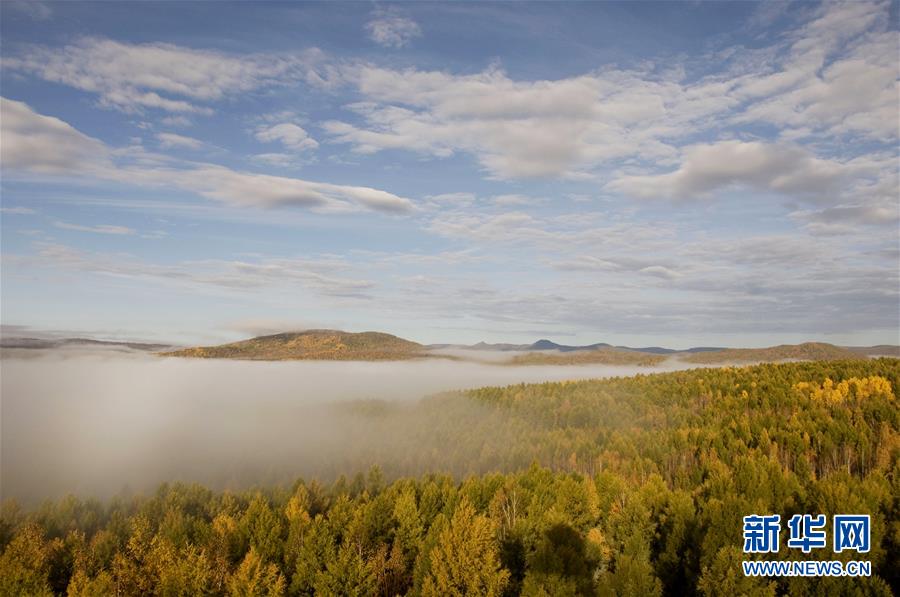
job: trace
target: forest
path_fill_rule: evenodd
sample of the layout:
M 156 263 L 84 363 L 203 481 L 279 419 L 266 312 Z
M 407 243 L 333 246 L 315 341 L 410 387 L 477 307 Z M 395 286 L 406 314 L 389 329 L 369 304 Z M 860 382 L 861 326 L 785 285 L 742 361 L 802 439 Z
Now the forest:
M 700 369 L 599 380 L 519 385 L 441 394 L 408 406 L 373 400 L 335 406 L 353 415 L 339 441 L 353 445 L 362 433 L 391 434 L 396 422 L 412 416 L 420 432 L 396 438 L 390 450 L 350 450 L 315 476 L 242 488 L 211 488 L 184 482 L 163 483 L 153 494 L 122 493 L 108 501 L 74 495 L 31 506 L 4 501 L 0 515 L 0 595 L 231 595 L 235 596 L 322 595 L 891 595 L 900 590 L 900 414 L 895 392 L 900 385 L 900 360 L 883 358 Z M 742 551 L 742 515 L 779 513 L 783 520 L 795 514 L 871 514 L 871 578 L 747 578 L 741 572 Z M 783 546 L 768 559 L 859 559 L 860 553 L 804 554 Z

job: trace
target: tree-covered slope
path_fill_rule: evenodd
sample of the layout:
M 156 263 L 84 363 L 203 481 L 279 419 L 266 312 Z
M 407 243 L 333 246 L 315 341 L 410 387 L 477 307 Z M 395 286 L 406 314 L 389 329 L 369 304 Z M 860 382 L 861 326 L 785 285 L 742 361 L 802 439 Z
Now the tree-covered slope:
M 261 360 L 398 360 L 422 356 L 424 346 L 389 334 L 378 332 L 352 333 L 334 330 L 308 330 L 300 332 L 285 333 L 256 337 L 248 340 L 216 346 L 190 348 L 164 353 L 164 356 Z
M 512 365 L 584 365 L 588 364 L 653 366 L 662 363 L 667 357 L 663 355 L 646 353 L 634 351 L 605 348 L 595 348 L 597 349 L 559 352 L 534 352 L 516 355 L 508 363 Z
M 781 345 L 767 348 L 755 349 L 728 349 L 713 351 L 696 352 L 682 357 L 685 361 L 698 364 L 716 364 L 762 362 L 775 362 L 789 360 L 838 360 L 862 358 L 860 354 L 849 349 L 826 343 L 808 342 L 795 345 Z

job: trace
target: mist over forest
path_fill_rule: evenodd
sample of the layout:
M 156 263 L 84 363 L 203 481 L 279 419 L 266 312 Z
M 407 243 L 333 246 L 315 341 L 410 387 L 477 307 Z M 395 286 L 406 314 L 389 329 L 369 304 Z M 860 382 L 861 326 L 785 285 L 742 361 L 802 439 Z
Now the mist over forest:
M 206 483 L 212 487 L 238 489 L 260 484 L 289 482 L 300 476 L 331 480 L 341 474 L 351 475 L 377 463 L 391 476 L 437 471 L 461 475 L 502 468 L 509 457 L 502 437 L 516 428 L 517 420 L 497 415 L 455 390 L 520 383 L 621 376 L 689 367 L 673 359 L 653 368 L 597 365 L 579 366 L 501 366 L 492 363 L 437 359 L 389 362 L 260 362 L 163 358 L 138 352 L 70 348 L 44 351 L 6 351 L 2 366 L 2 497 L 29 502 L 70 493 L 104 498 L 124 490 L 148 491 L 165 481 L 182 480 Z M 485 448 L 490 441 L 497 466 L 491 467 L 476 458 Z M 472 359 L 497 359 L 496 353 L 468 353 Z

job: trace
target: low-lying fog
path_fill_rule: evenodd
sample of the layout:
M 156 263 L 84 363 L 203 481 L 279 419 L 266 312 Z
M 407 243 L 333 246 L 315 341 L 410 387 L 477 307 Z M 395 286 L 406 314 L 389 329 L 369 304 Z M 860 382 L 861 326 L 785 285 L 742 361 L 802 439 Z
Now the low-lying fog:
M 482 429 L 485 434 L 498 433 L 504 422 L 489 420 L 497 415 L 458 395 L 444 401 L 418 401 L 424 396 L 450 390 L 516 383 L 618 376 L 686 368 L 691 366 L 671 359 L 658 367 L 588 366 L 512 366 L 441 359 L 393 362 L 261 362 L 162 358 L 144 353 L 65 349 L 5 351 L 1 364 L 2 434 L 0 464 L 2 497 L 30 502 L 67 493 L 103 496 L 128 488 L 145 492 L 163 481 L 195 481 L 222 487 L 290 480 L 298 476 L 353 475 L 360 467 L 377 461 L 388 470 L 411 474 L 429 466 L 419 457 L 413 470 L 392 464 L 410 461 L 408 451 L 418 451 L 417 442 L 432 453 L 459 448 L 451 429 Z M 377 399 L 378 417 L 347 407 L 346 401 Z M 495 358 L 497 353 L 471 354 L 467 356 L 486 361 Z M 453 417 L 444 430 L 430 429 Z

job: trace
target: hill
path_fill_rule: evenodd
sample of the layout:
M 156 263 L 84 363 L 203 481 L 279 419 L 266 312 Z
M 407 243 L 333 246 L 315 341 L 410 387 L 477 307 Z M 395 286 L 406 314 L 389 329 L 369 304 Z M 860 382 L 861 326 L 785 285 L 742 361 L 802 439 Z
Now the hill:
M 900 357 L 900 346 L 896 345 L 875 345 L 877 346 L 863 347 L 854 346 L 852 347 L 845 347 L 849 350 L 862 355 L 878 357 L 885 356 Z
M 612 349 L 657 354 L 665 354 L 703 352 L 724 350 L 720 347 L 694 347 L 682 350 L 655 346 L 645 347 L 633 347 L 599 342 L 586 345 L 569 345 L 559 344 L 547 339 L 541 339 L 531 344 L 489 343 L 483 341 L 472 345 L 446 344 L 431 344 L 429 348 L 441 349 L 446 348 L 455 348 L 469 350 L 509 351 L 543 351 L 554 350 L 562 352 L 590 351 L 600 349 Z
M 597 343 L 589 345 L 578 346 L 562 345 L 546 339 L 541 339 L 534 343 L 528 349 L 540 351 L 545 350 L 556 350 L 562 352 L 583 351 L 587 351 L 605 348 L 611 348 L 611 345 L 607 343 Z
M 110 341 L 87 338 L 52 338 L 14 337 L 5 337 L 0 340 L 0 348 L 9 349 L 50 349 L 70 347 L 98 347 L 114 349 L 128 349 L 146 351 L 159 351 L 170 347 L 172 345 L 121 341 Z
M 790 360 L 838 360 L 863 358 L 860 354 L 845 348 L 826 343 L 809 342 L 796 345 L 780 345 L 768 348 L 754 349 L 728 349 L 704 352 L 697 352 L 683 356 L 682 360 L 692 363 L 703 364 L 714 364 L 736 362 L 770 362 Z
M 251 339 L 217 346 L 197 347 L 162 353 L 163 356 L 198 358 L 220 358 L 250 360 L 401 360 L 427 356 L 422 345 L 386 333 L 374 332 L 351 333 L 335 330 L 308 330 L 256 337 Z
M 554 352 L 534 352 L 518 355 L 512 358 L 508 364 L 513 365 L 573 365 L 590 364 L 655 366 L 668 358 L 664 355 L 646 353 L 628 350 L 620 350 L 609 348 L 598 348 L 590 350 L 578 350 Z
M 683 350 L 679 350 L 655 346 L 649 347 L 632 348 L 628 347 L 618 346 L 618 348 L 640 352 L 658 354 L 664 354 L 687 353 L 714 352 L 724 350 L 726 349 L 722 347 L 707 347 L 703 346 L 697 347 L 693 347 Z

